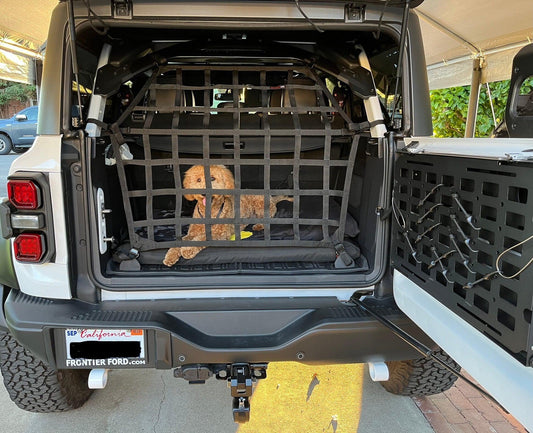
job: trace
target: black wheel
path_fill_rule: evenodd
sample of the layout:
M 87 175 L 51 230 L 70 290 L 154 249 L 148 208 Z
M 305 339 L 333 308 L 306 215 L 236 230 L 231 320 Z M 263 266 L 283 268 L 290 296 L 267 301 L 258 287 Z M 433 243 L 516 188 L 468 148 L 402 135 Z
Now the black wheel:
M 27 411 L 43 413 L 65 411 L 80 407 L 88 400 L 93 390 L 89 389 L 87 383 L 89 370 L 53 370 L 18 343 L 10 334 L 0 331 L 0 369 L 3 376 L 4 384 L 12 401 L 19 407 Z
M 380 382 L 387 391 L 397 395 L 414 396 L 420 396 L 437 394 L 447 390 L 454 384 L 458 377 L 432 359 L 423 358 L 412 360 L 386 362 L 389 369 L 389 380 Z M 434 353 L 437 357 L 459 371 L 460 367 L 451 357 L 441 350 Z
M 7 135 L 0 133 L 0 155 L 4 155 L 9 154 L 12 148 L 12 144 L 11 140 Z

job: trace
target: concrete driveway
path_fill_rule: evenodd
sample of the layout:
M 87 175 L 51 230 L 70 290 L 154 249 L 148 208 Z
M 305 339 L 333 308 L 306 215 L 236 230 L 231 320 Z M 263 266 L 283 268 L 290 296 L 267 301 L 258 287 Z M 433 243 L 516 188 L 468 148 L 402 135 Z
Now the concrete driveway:
M 251 422 L 240 426 L 232 422 L 230 392 L 224 382 L 211 379 L 204 385 L 191 385 L 180 379 L 175 379 L 170 371 L 142 370 L 117 370 L 111 372 L 107 388 L 96 392 L 82 408 L 70 412 L 47 414 L 34 414 L 19 409 L 11 402 L 5 389 L 0 387 L 0 418 L 2 422 L 2 431 L 14 433 L 105 433 L 136 433 L 140 432 L 167 433 L 312 433 L 316 432 L 347 433 L 359 432 L 429 433 L 434 432 L 411 398 L 388 394 L 380 385 L 371 381 L 364 366 L 359 364 L 335 366 L 306 366 L 293 363 L 276 363 L 269 366 L 269 377 L 256 386 L 251 402 Z

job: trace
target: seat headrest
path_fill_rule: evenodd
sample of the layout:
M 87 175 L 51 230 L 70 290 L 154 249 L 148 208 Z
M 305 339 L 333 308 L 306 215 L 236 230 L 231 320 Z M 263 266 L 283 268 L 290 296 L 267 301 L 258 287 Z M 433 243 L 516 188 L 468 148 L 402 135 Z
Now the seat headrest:
M 317 91 L 313 88 L 305 89 L 307 88 L 293 88 L 292 91 L 294 94 L 294 99 L 297 107 L 315 107 L 319 106 Z M 295 79 L 288 83 L 290 85 L 299 85 L 313 87 L 315 86 L 315 82 L 311 80 L 307 79 Z M 282 101 L 282 107 L 288 107 L 292 106 L 290 96 L 290 89 L 286 88 L 283 92 Z
M 176 89 L 155 89 L 155 102 L 157 107 L 161 107 L 176 106 Z M 195 100 L 194 93 L 189 90 L 182 90 L 181 105 L 184 106 L 195 106 Z

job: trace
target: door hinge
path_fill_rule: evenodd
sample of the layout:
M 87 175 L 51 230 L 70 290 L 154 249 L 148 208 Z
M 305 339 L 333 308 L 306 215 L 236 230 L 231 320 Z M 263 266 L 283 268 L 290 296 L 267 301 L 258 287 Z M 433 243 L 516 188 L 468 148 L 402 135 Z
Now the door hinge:
M 527 151 L 521 151 L 523 152 L 511 153 L 505 153 L 505 155 L 508 161 L 513 161 L 517 162 L 524 161 L 532 161 L 533 159 L 533 155 L 529 154 L 529 155 L 524 153 Z
M 388 208 L 384 208 L 380 206 L 378 206 L 375 211 L 377 216 L 379 216 L 379 217 L 381 221 L 385 221 L 392 213 L 392 206 Z
M 133 15 L 132 10 L 133 8 L 131 0 L 114 0 L 112 4 L 113 18 L 118 19 L 132 19 Z

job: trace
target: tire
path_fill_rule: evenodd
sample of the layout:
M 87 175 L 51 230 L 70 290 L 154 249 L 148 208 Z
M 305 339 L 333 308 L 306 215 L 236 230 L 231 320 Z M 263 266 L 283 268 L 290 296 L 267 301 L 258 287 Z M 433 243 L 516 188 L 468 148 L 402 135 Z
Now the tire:
M 90 370 L 53 370 L 18 343 L 10 334 L 0 331 L 0 368 L 5 386 L 12 401 L 21 409 L 32 412 L 44 413 L 66 411 L 80 407 L 88 400 L 93 390 L 88 388 L 87 381 Z
M 0 133 L 0 155 L 4 155 L 9 154 L 12 149 L 12 144 L 11 140 L 7 135 Z
M 438 394 L 452 387 L 458 377 L 431 359 L 423 358 L 413 360 L 385 362 L 389 368 L 389 380 L 380 382 L 387 391 L 394 394 L 408 396 L 424 396 Z M 441 350 L 434 353 L 440 359 L 456 369 L 460 371 L 460 367 L 451 357 Z

